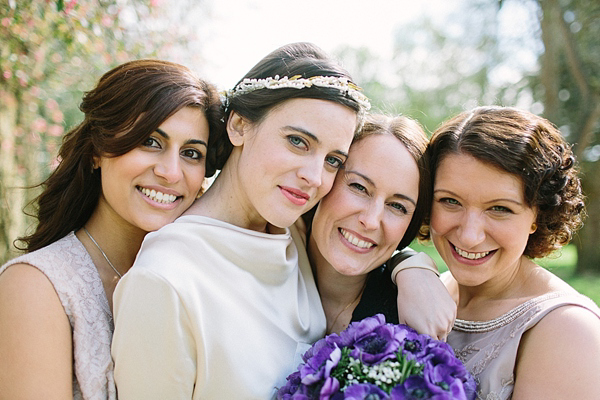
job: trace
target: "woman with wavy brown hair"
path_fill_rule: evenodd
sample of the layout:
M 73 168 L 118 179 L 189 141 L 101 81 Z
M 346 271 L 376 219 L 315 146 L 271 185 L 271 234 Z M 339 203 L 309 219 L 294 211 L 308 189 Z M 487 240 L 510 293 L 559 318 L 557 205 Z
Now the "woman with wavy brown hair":
M 43 191 L 36 200 L 38 225 L 33 233 L 20 239 L 25 254 L 5 264 L 0 271 L 0 399 L 33 398 L 116 399 L 110 348 L 113 328 L 112 309 L 112 294 L 119 279 L 130 268 L 145 235 L 171 222 L 190 206 L 200 192 L 204 178 L 215 173 L 215 162 L 208 145 L 222 132 L 220 99 L 213 86 L 198 78 L 188 68 L 170 62 L 155 60 L 139 60 L 123 64 L 104 74 L 94 89 L 86 93 L 80 107 L 85 116 L 83 122 L 66 134 L 59 152 L 59 165 L 42 185 Z
M 428 150 L 433 180 L 433 203 L 429 224 L 431 238 L 450 271 L 442 277 L 458 306 L 457 320 L 447 340 L 478 382 L 478 398 L 512 399 L 592 399 L 598 396 L 597 383 L 600 377 L 600 311 L 596 305 L 549 271 L 536 264 L 534 259 L 543 257 L 567 244 L 581 225 L 584 214 L 584 200 L 573 153 L 557 129 L 547 120 L 522 110 L 499 107 L 481 107 L 458 115 L 442 125 L 433 135 Z

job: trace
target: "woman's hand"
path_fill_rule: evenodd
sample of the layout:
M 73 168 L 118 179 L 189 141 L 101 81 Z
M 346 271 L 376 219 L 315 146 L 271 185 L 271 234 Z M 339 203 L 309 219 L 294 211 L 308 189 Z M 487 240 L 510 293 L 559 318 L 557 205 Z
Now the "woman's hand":
M 398 306 L 399 322 L 410 326 L 420 333 L 429 335 L 438 340 L 445 340 L 453 325 L 456 318 L 456 305 L 443 283 L 434 272 L 421 268 L 406 268 L 398 272 L 395 279 L 398 289 L 398 296 L 397 300 Z

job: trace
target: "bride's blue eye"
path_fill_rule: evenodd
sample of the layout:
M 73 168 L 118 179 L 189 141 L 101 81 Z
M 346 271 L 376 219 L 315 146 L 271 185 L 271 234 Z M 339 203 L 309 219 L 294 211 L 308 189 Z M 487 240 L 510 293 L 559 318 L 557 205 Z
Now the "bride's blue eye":
M 325 160 L 328 165 L 335 169 L 340 169 L 342 166 L 344 161 L 337 157 L 333 156 L 327 156 Z
M 294 146 L 298 148 L 307 148 L 308 146 L 305 140 L 302 138 L 298 136 L 294 135 L 291 135 L 287 137 L 287 140 Z

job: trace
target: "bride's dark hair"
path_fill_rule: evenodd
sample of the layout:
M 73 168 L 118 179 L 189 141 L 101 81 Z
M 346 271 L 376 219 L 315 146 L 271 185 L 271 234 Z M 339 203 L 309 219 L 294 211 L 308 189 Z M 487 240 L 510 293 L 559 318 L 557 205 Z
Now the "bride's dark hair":
M 245 79 L 258 79 L 273 78 L 277 76 L 291 78 L 295 76 L 306 78 L 317 76 L 328 76 L 345 78 L 352 82 L 350 74 L 320 48 L 312 43 L 299 42 L 286 45 L 274 50 L 255 65 L 234 87 Z M 297 98 L 304 98 L 328 100 L 348 107 L 361 116 L 363 109 L 357 101 L 342 91 L 333 88 L 319 87 L 315 85 L 309 88 L 298 89 L 292 88 L 285 88 L 274 90 L 257 90 L 230 98 L 226 113 L 226 121 L 233 111 L 252 123 L 260 123 L 269 111 L 276 106 L 287 100 Z M 221 169 L 230 154 L 233 147 L 227 136 L 220 137 L 221 142 L 215 146 L 217 168 Z M 363 120 L 358 118 L 357 131 Z

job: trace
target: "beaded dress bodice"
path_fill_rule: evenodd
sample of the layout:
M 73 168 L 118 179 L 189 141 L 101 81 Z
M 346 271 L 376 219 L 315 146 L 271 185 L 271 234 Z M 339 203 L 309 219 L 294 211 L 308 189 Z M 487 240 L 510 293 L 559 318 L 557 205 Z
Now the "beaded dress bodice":
M 587 297 L 571 292 L 553 292 L 528 300 L 499 317 L 488 321 L 470 321 L 457 319 L 447 341 L 453 348 L 457 357 L 463 362 L 476 379 L 478 388 L 477 399 L 493 400 L 510 399 L 514 388 L 514 370 L 518 348 L 522 335 L 536 324 L 551 311 L 559 307 L 572 305 L 588 309 L 600 318 L 600 309 Z

